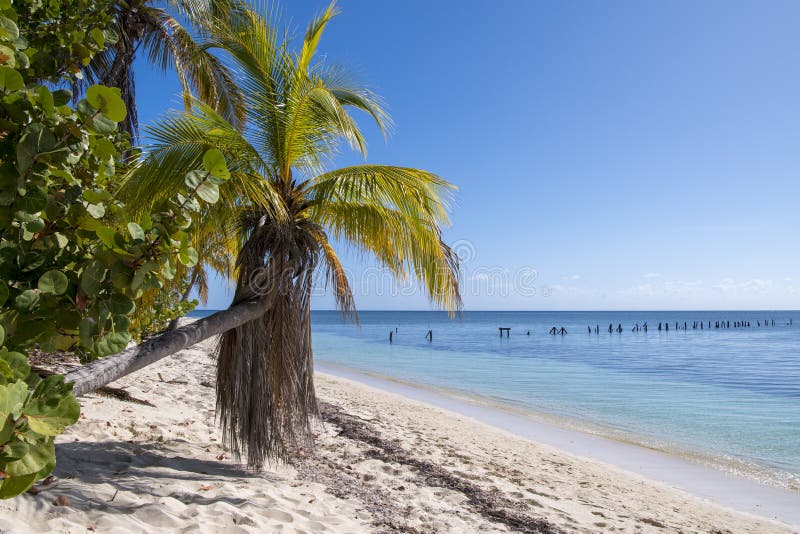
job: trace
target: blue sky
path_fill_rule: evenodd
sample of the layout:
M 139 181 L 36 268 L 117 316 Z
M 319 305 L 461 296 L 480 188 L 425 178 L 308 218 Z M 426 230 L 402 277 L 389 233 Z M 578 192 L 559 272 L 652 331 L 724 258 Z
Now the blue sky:
M 800 209 L 800 62 L 799 2 L 697 2 L 415 1 L 340 0 L 343 13 L 330 24 L 319 49 L 329 60 L 350 67 L 386 98 L 396 126 L 388 142 L 364 122 L 371 143 L 368 161 L 420 167 L 439 174 L 460 187 L 447 238 L 463 254 L 463 286 L 466 309 L 797 309 L 800 298 Z M 347 251 L 344 255 L 359 309 L 428 309 L 427 300 L 413 287 L 393 285 L 371 260 Z M 176 81 L 139 66 L 137 74 L 140 119 L 146 124 L 166 108 L 180 106 Z M 282 10 L 299 36 L 312 15 L 328 5 L 322 0 L 285 1 Z M 220 280 L 207 307 L 226 308 L 230 298 Z M 316 308 L 329 308 L 332 300 L 321 294 L 314 299 Z M 358 158 L 343 154 L 340 164 L 358 163 Z

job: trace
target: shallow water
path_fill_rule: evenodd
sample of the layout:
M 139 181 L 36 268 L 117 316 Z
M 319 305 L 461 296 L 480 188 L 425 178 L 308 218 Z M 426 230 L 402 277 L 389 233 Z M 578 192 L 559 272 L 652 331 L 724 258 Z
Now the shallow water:
M 518 409 L 548 414 L 572 426 L 695 458 L 778 486 L 800 488 L 800 324 L 787 324 L 798 312 L 466 312 L 459 321 L 437 312 L 360 312 L 360 328 L 343 321 L 337 313 L 320 311 L 312 315 L 315 357 L 319 360 L 426 386 L 444 389 Z M 551 326 L 566 327 L 568 335 L 548 335 Z M 634 325 L 647 321 L 650 331 L 630 332 Z M 623 333 L 608 334 L 608 324 L 623 325 Z M 511 328 L 511 336 L 502 338 L 497 334 L 500 326 Z M 733 328 L 734 320 L 751 322 L 750 328 Z M 714 328 L 716 321 L 731 321 L 731 328 Z M 688 330 L 675 330 L 675 322 L 688 322 Z M 600 325 L 600 334 L 587 333 L 587 326 Z M 657 330 L 658 323 L 670 323 L 670 332 Z M 695 321 L 704 321 L 704 330 L 692 328 Z M 425 337 L 430 329 L 434 337 L 430 343 Z M 389 331 L 395 332 L 389 345 Z

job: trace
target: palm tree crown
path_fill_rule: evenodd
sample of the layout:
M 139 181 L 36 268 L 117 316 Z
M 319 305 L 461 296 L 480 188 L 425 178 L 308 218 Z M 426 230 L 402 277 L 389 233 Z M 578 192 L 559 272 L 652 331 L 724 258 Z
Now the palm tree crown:
M 249 467 L 259 468 L 267 457 L 285 456 L 289 445 L 309 442 L 311 417 L 317 413 L 313 384 L 313 362 L 310 338 L 310 299 L 314 272 L 324 272 L 341 311 L 355 315 L 353 294 L 333 244 L 346 243 L 372 255 L 399 278 L 413 276 L 422 282 L 434 303 L 453 312 L 460 310 L 457 255 L 442 241 L 441 228 L 448 223 L 448 204 L 455 188 L 438 176 L 418 169 L 380 165 L 360 165 L 325 171 L 343 142 L 366 155 L 366 140 L 349 110 L 364 110 L 385 133 L 390 123 L 379 98 L 341 69 L 329 67 L 315 58 L 316 47 L 327 23 L 338 13 L 333 3 L 308 26 L 300 51 L 291 50 L 291 40 L 264 16 L 248 9 L 210 27 L 207 45 L 223 52 L 236 68 L 246 110 L 244 129 L 230 123 L 210 106 L 196 101 L 191 111 L 172 116 L 149 130 L 153 141 L 146 160 L 124 189 L 130 205 L 142 205 L 179 192 L 185 174 L 198 166 L 204 153 L 213 146 L 225 153 L 232 177 L 221 191 L 221 201 L 205 209 L 195 224 L 234 236 L 241 245 L 236 264 L 237 283 L 234 303 L 254 298 L 266 299 L 270 307 L 265 316 L 222 335 L 218 361 L 217 402 L 225 439 L 236 455 L 246 454 Z
M 85 86 L 97 83 L 120 88 L 128 113 L 120 128 L 136 137 L 138 133 L 138 117 L 135 99 L 136 92 L 133 65 L 140 48 L 154 68 L 163 71 L 173 68 L 181 84 L 187 106 L 192 94 L 219 110 L 229 121 L 236 123 L 241 120 L 243 113 L 242 102 L 230 70 L 196 40 L 195 33 L 202 37 L 205 21 L 214 17 L 227 16 L 241 7 L 237 0 L 168 0 L 164 2 L 149 0 L 118 0 L 114 3 L 117 41 L 93 58 L 86 70 Z M 188 21 L 188 28 L 179 21 Z

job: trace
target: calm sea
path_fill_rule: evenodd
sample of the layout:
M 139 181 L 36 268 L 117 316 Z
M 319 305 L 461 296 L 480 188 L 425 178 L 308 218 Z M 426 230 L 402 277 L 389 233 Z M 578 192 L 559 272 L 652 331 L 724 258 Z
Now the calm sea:
M 313 339 L 316 360 L 460 394 L 514 409 L 543 414 L 566 425 L 685 455 L 783 487 L 800 488 L 800 312 L 775 311 L 701 312 L 467 312 L 456 321 L 439 312 L 360 312 L 360 327 L 343 321 L 336 312 L 313 312 Z M 499 337 L 497 327 L 511 327 L 510 337 Z M 551 327 L 566 328 L 567 335 L 549 335 Z M 631 332 L 633 327 L 648 322 L 648 331 Z M 750 322 L 750 327 L 733 328 L 736 321 Z M 730 322 L 731 328 L 714 328 L 717 322 Z M 669 323 L 669 331 L 657 329 L 659 323 Z M 615 333 L 607 332 L 611 322 Z M 623 333 L 615 332 L 621 323 Z M 432 342 L 425 338 L 432 331 Z

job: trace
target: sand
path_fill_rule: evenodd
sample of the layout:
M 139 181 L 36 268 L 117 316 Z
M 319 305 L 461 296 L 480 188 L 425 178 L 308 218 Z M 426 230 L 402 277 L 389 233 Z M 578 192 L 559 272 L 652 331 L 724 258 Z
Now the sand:
M 95 396 L 83 397 L 81 420 L 58 439 L 55 477 L 37 492 L 0 502 L 0 531 L 5 532 L 416 532 L 797 532 L 797 528 L 727 509 L 677 489 L 602 463 L 573 455 L 513 435 L 464 416 L 342 378 L 317 373 L 317 387 L 323 414 L 315 451 L 296 451 L 292 461 L 254 474 L 236 464 L 221 443 L 214 419 L 213 361 L 209 355 L 213 342 L 206 342 L 114 383 L 136 397 L 152 401 L 154 407 Z

